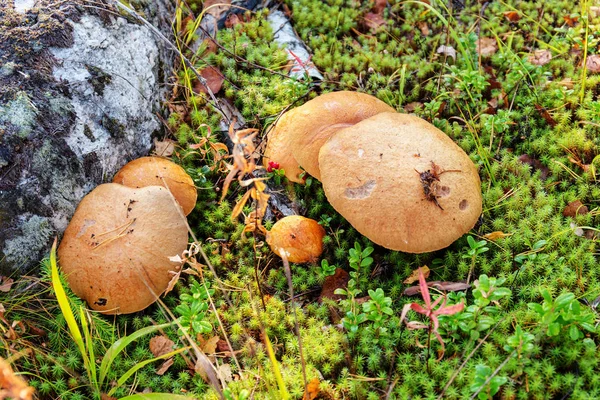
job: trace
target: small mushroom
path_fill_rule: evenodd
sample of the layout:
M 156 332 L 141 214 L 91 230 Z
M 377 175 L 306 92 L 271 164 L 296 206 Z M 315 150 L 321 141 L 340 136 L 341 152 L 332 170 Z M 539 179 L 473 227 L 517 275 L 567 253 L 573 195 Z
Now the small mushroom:
M 127 186 L 137 188 L 149 186 L 160 186 L 167 187 L 181 206 L 186 216 L 195 208 L 197 197 L 197 191 L 192 179 L 185 171 L 182 167 L 166 159 L 158 157 L 141 157 L 128 163 L 120 169 L 114 177 L 113 182 Z
M 81 201 L 65 232 L 58 250 L 60 265 L 73 292 L 86 301 L 91 308 L 105 314 L 122 314 L 136 312 L 152 304 L 167 287 L 172 277 L 171 272 L 179 269 L 181 265 L 168 259 L 180 254 L 186 249 L 188 236 L 187 225 L 181 214 L 181 207 L 173 201 L 172 196 L 164 187 L 152 186 L 136 189 L 113 183 L 99 185 Z
M 271 230 L 267 233 L 266 240 L 272 251 L 280 257 L 283 251 L 289 262 L 298 263 L 313 262 L 317 261 L 323 250 L 322 240 L 325 235 L 325 230 L 317 221 L 297 215 L 293 215 L 282 218 L 274 224 Z
M 429 252 L 447 247 L 475 225 L 482 211 L 482 201 L 479 175 L 476 167 L 465 152 L 440 130 L 416 116 L 394 113 L 380 113 L 353 126 L 339 131 L 321 147 L 319 159 L 323 188 L 330 203 L 354 228 L 377 244 L 390 249 L 413 253 Z
M 394 109 L 375 97 L 362 93 L 342 91 L 323 94 L 284 114 L 276 124 L 273 130 L 269 133 L 267 147 L 265 151 L 265 166 L 271 161 L 278 162 L 285 171 L 288 179 L 294 182 L 302 182 L 298 175 L 302 172 L 299 166 L 315 178 L 320 179 L 320 172 L 318 158 L 320 148 L 333 134 L 341 129 L 351 126 L 365 119 L 382 112 L 393 112 Z

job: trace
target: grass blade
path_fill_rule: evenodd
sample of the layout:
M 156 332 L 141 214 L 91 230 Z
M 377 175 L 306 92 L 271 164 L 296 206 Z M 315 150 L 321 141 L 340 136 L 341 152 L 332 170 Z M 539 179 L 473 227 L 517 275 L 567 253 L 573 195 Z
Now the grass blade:
M 138 330 L 129 335 L 122 338 L 114 342 L 105 354 L 100 366 L 100 372 L 99 385 L 102 385 L 109 369 L 118 354 L 124 350 L 130 343 L 141 337 L 154 332 L 158 330 L 170 327 L 174 323 L 170 322 L 164 324 L 146 327 Z
M 177 395 L 165 393 L 149 393 L 145 394 L 136 394 L 124 397 L 119 400 L 188 400 L 192 399 L 189 396 Z
M 289 399 L 290 396 L 285 386 L 281 372 L 277 361 L 269 338 L 267 332 L 263 328 L 263 330 L 267 352 L 272 365 L 273 370 L 279 389 L 280 399 L 285 400 Z
M 84 366 L 87 372 L 90 382 L 96 382 L 95 376 L 92 376 L 92 370 L 91 363 L 85 348 L 82 335 L 70 305 L 68 297 L 62 285 L 60 280 L 56 258 L 57 239 L 55 239 L 50 253 L 51 275 L 52 286 L 54 291 L 62 314 L 63 314 L 71 335 L 77 346 L 80 352 L 84 362 Z
M 154 358 L 140 362 L 136 364 L 132 367 L 119 378 L 116 385 L 109 391 L 108 395 L 112 396 L 117 389 L 123 384 L 138 370 L 142 368 L 148 364 L 158 360 L 168 358 L 184 351 L 190 349 L 190 347 L 184 347 Z

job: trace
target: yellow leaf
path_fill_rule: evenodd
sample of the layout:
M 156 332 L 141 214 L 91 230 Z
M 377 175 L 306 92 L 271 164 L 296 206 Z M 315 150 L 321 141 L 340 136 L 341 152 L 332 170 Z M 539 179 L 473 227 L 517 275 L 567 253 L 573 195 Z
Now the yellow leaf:
M 413 270 L 410 276 L 403 281 L 404 284 L 411 284 L 419 280 L 419 268 L 418 268 L 414 270 Z M 429 277 L 430 271 L 429 267 L 425 265 L 420 268 L 426 280 Z
M 500 231 L 494 231 L 483 236 L 483 238 L 491 241 L 495 241 L 502 238 L 511 236 L 513 234 L 511 233 L 507 234 Z

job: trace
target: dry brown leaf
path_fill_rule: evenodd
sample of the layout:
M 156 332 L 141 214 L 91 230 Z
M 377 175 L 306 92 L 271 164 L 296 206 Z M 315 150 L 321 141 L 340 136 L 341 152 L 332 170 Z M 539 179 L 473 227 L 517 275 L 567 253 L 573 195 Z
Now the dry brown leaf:
M 547 64 L 552 58 L 552 53 L 548 50 L 536 50 L 535 52 L 528 57 L 528 61 L 532 64 L 541 66 Z
M 427 279 L 428 278 L 430 274 L 430 270 L 428 266 L 425 265 L 412 271 L 411 275 L 404 280 L 403 283 L 406 284 L 411 284 L 418 281 L 419 279 L 419 268 L 423 273 L 425 279 Z
M 491 56 L 497 52 L 498 48 L 497 41 L 493 38 L 485 37 L 481 37 L 476 43 L 476 49 L 477 53 L 483 57 L 487 57 Z
M 502 238 L 511 236 L 513 234 L 511 233 L 507 233 L 509 234 L 504 233 L 501 231 L 495 231 L 484 235 L 483 238 L 491 241 L 495 241 Z
M 203 351 L 203 352 L 209 355 L 216 353 L 217 347 L 217 345 L 220 339 L 219 336 L 213 336 L 207 340 L 203 340 L 201 337 L 200 344 Z
M 423 107 L 423 103 L 417 102 L 413 102 L 409 103 L 404 106 L 404 110 L 408 113 L 413 113 L 415 110 L 424 108 Z
M 574 15 L 571 15 L 567 16 L 563 16 L 563 18 L 565 22 L 569 27 L 573 27 L 577 24 L 579 17 L 580 16 Z
M 317 397 L 320 393 L 320 382 L 318 378 L 313 378 L 307 385 L 306 390 L 305 394 L 304 392 L 303 400 L 313 400 L 317 398 Z
M 521 18 L 519 13 L 516 11 L 507 11 L 509 12 L 504 12 L 503 14 L 508 21 L 511 22 L 518 22 L 520 19 Z
M 378 28 L 386 24 L 386 22 L 382 15 L 378 13 L 368 12 L 370 13 L 365 14 L 364 19 L 364 24 L 366 28 L 367 28 L 373 33 L 377 32 Z
M 108 395 L 104 393 L 101 393 L 101 400 L 119 400 L 115 397 L 113 397 Z
M 227 11 L 231 6 L 231 0 L 203 0 L 203 9 L 206 13 L 211 15 L 215 17 L 216 19 L 220 19 Z
M 595 54 L 593 55 L 589 55 L 587 59 L 586 64 L 587 69 L 591 72 L 596 73 L 600 72 L 600 55 Z
M 161 376 L 165 374 L 169 368 L 173 365 L 174 359 L 173 361 L 173 357 L 172 357 L 170 358 L 169 358 L 161 364 L 161 366 L 156 370 L 156 374 Z
M 160 140 L 156 139 L 154 141 L 154 146 L 155 148 L 154 153 L 159 156 L 165 157 L 169 157 L 173 154 L 175 147 L 175 141 L 168 139 L 162 140 L 164 141 L 158 141 Z
M 567 205 L 564 209 L 563 212 L 563 216 L 567 217 L 571 217 L 573 218 L 577 216 L 578 215 L 584 215 L 588 213 L 589 211 L 588 207 L 583 204 L 580 200 L 575 200 Z
M 231 365 L 226 363 L 225 364 L 221 364 L 217 369 L 217 374 L 221 380 L 225 382 L 229 382 L 233 381 L 233 375 L 231 367 Z
M 565 78 L 558 82 L 556 82 L 560 85 L 566 88 L 567 89 L 571 89 L 574 87 L 574 83 L 572 79 L 570 78 Z
M 226 28 L 231 28 L 236 25 L 244 23 L 243 22 L 243 21 L 238 14 L 229 14 L 225 22 L 225 23 Z
M 5 276 L 1 276 L 3 277 L 0 277 L 0 292 L 9 292 L 14 282 L 15 281 L 11 278 Z
M 29 400 L 33 399 L 34 389 L 28 386 L 25 380 L 19 376 L 15 375 L 9 363 L 0 357 L 0 399 L 11 398 L 18 400 Z
M 202 84 L 198 79 L 194 84 L 193 92 L 208 94 L 207 86 L 213 94 L 218 93 L 221 89 L 225 78 L 218 68 L 211 66 L 205 66 L 200 72 L 200 76 L 206 80 L 206 84 Z
M 422 21 L 417 23 L 417 26 L 421 32 L 421 33 L 423 36 L 427 36 L 430 34 L 430 30 L 427 23 Z
M 339 288 L 346 289 L 350 278 L 348 272 L 340 268 L 336 268 L 335 275 L 327 276 L 324 280 L 320 296 L 317 301 L 322 302 L 323 298 L 327 298 L 335 300 L 339 300 L 345 297 L 345 296 L 334 294 L 335 290 Z
M 150 341 L 149 346 L 150 350 L 155 357 L 159 357 L 172 351 L 174 344 L 174 342 L 167 337 L 163 335 L 153 337 Z

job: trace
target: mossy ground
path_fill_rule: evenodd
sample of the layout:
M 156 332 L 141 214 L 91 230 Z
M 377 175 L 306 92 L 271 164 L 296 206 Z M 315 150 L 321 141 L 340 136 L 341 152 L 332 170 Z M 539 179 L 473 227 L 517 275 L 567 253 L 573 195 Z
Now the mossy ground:
M 370 29 L 374 3 L 336 0 L 287 0 L 293 25 L 314 55 L 311 61 L 325 74 L 324 82 L 286 78 L 287 54 L 273 43 L 273 30 L 265 20 L 266 11 L 242 16 L 239 23 L 218 32 L 219 51 L 199 57 L 198 68 L 210 62 L 226 75 L 222 93 L 240 110 L 249 126 L 263 133 L 280 112 L 330 90 L 355 90 L 373 94 L 401 112 L 411 111 L 435 124 L 459 144 L 479 167 L 484 201 L 481 220 L 469 234 L 477 240 L 496 230 L 508 235 L 485 244 L 490 249 L 472 257 L 466 235 L 445 250 L 416 256 L 384 250 L 360 235 L 329 206 L 318 181 L 309 179 L 308 185 L 277 187 L 292 196 L 307 216 L 322 221 L 328 233 L 322 258 L 355 274 L 355 286 L 362 297 L 380 287 L 391 300 L 392 314 L 384 318 L 385 333 L 370 320 L 360 323 L 355 333 L 339 326 L 353 302 L 316 302 L 325 275 L 317 265 L 291 265 L 296 308 L 294 315 L 281 261 L 271 253 L 260 235 L 243 234 L 243 223 L 229 218 L 244 189 L 234 185 L 223 202 L 219 202 L 223 176 L 213 158 L 187 146 L 201 141 L 211 127 L 216 142 L 219 116 L 202 95 L 186 94 L 168 121 L 180 148 L 175 155 L 199 185 L 199 202 L 189 220 L 225 290 L 219 290 L 214 276 L 207 269 L 203 278 L 212 285 L 218 315 L 208 312 L 204 318 L 214 329 L 204 335 L 225 337 L 218 324 L 221 320 L 239 365 L 228 354 L 219 361 L 231 365 L 234 379 L 226 384 L 234 399 L 245 388 L 257 398 L 279 398 L 277 382 L 265 346 L 265 333 L 273 344 L 285 386 L 293 398 L 302 398 L 304 387 L 295 320 L 300 329 L 308 380 L 319 378 L 322 399 L 437 398 L 452 378 L 443 398 L 468 398 L 475 393 L 474 383 L 492 379 L 479 396 L 505 399 L 600 398 L 596 299 L 600 296 L 600 270 L 597 247 L 600 189 L 596 170 L 600 165 L 600 75 L 585 69 L 585 59 L 599 52 L 600 16 L 590 3 L 562 1 L 540 2 L 388 2 L 380 13 L 383 24 Z M 42 398 L 89 398 L 82 366 L 55 303 L 50 300 L 18 300 L 2 297 L 7 321 L 21 320 L 44 327 L 48 336 L 38 337 L 27 330 L 18 340 L 4 342 L 15 350 L 34 349 L 17 360 L 17 369 L 24 371 Z M 441 346 L 433 340 L 429 349 L 420 346 L 428 341 L 427 330 L 409 331 L 399 318 L 403 305 L 420 300 L 403 296 L 405 278 L 423 264 L 432 268 L 429 280 L 462 281 L 474 267 L 474 278 L 484 274 L 506 280 L 502 286 L 511 290 L 511 294 L 488 306 L 441 319 L 440 331 L 447 348 L 441 359 Z M 146 389 L 214 399 L 218 396 L 178 357 L 165 375 L 157 376 L 154 365 L 144 367 L 117 395 Z M 123 333 L 168 319 L 156 306 L 136 315 L 96 320 L 97 354 Z M 544 288 L 553 299 L 570 292 L 577 298 L 568 311 L 574 319 L 559 318 L 558 331 L 547 334 L 554 320 L 544 319 L 529 303 L 542 304 Z M 114 380 L 134 363 L 150 358 L 147 338 L 139 340 L 110 372 Z M 355 271 L 350 268 L 349 252 L 357 242 L 363 248 L 374 246 L 373 262 Z M 165 301 L 172 310 L 180 304 L 177 294 L 186 294 L 190 283 L 183 279 Z M 591 212 L 573 217 L 563 216 L 564 207 L 579 199 Z M 532 335 L 516 354 L 508 344 L 518 328 Z M 491 38 L 498 48 L 485 56 L 476 50 L 478 38 Z M 472 290 L 463 295 L 451 294 L 449 303 L 465 301 L 468 306 L 479 304 Z M 553 59 L 541 66 L 528 57 L 536 50 L 549 50 Z M 583 329 L 578 320 L 593 320 L 592 331 Z M 438 50 L 442 45 L 455 49 L 455 56 Z M 175 330 L 165 333 L 182 346 Z M 193 73 L 181 70 L 182 83 Z M 31 309 L 46 310 L 34 319 Z M 581 232 L 574 227 L 592 227 Z

